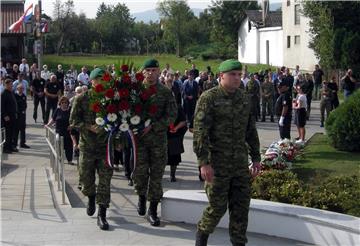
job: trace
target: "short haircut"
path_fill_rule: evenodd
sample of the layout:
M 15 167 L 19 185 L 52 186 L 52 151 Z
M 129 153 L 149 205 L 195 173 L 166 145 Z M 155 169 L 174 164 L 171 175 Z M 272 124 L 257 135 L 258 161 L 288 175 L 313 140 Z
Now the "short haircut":
M 78 94 L 82 93 L 83 91 L 83 90 L 82 86 L 78 86 L 75 88 L 75 92 Z
M 66 96 L 62 96 L 59 100 L 58 104 L 60 107 L 61 103 L 66 102 L 69 104 L 69 100 Z
M 3 83 L 8 84 L 13 82 L 13 80 L 9 78 L 8 78 L 4 80 L 6 81 Z

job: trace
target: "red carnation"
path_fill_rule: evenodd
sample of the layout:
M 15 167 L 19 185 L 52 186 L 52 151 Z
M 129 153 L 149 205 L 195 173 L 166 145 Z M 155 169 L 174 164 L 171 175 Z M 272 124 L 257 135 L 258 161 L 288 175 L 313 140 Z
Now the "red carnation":
M 150 96 L 149 92 L 147 91 L 143 91 L 140 95 L 141 99 L 144 101 L 148 100 Z
M 127 84 L 131 83 L 131 77 L 130 76 L 126 74 L 126 76 L 125 74 L 122 78 L 122 82 Z
M 128 65 L 125 65 L 125 64 L 121 66 L 121 71 L 123 72 L 127 72 L 129 69 Z
M 120 89 L 119 92 L 120 97 L 128 97 L 129 95 L 129 90 L 127 89 Z
M 99 102 L 96 102 L 91 105 L 91 110 L 95 112 L 96 113 L 100 112 L 101 109 L 100 104 Z
M 117 88 L 119 87 L 119 82 L 120 81 L 116 80 L 114 82 L 114 87 Z
M 142 109 L 142 105 L 140 104 L 138 104 L 134 106 L 134 110 L 137 115 L 139 115 L 141 113 Z
M 144 79 L 144 77 L 142 73 L 136 73 L 135 76 L 136 80 L 139 81 L 143 81 Z
M 96 84 L 95 87 L 95 92 L 99 93 L 104 91 L 104 86 L 101 84 Z
M 112 104 L 110 104 L 106 107 L 106 111 L 109 113 L 114 113 L 118 110 L 117 109 L 116 105 Z
M 131 83 L 130 88 L 134 90 L 138 90 L 138 86 L 139 87 L 137 83 Z
M 155 115 L 158 109 L 156 105 L 150 105 L 149 110 L 149 112 L 151 115 Z
M 112 98 L 114 97 L 114 90 L 112 88 L 108 88 L 110 89 L 106 90 L 105 95 L 106 97 L 111 99 Z
M 111 78 L 110 74 L 106 72 L 103 76 L 102 80 L 103 78 L 103 80 L 108 82 L 109 80 L 110 82 Z
M 121 100 L 119 104 L 119 110 L 128 110 L 130 107 L 129 103 L 127 103 L 129 102 L 125 100 Z

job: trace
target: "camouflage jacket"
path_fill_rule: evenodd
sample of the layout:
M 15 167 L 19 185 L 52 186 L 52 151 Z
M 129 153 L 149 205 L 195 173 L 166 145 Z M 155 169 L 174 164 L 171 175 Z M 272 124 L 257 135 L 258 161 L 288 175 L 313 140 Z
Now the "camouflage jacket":
M 260 87 L 257 81 L 253 80 L 249 80 L 246 86 L 246 89 L 247 93 L 251 95 L 253 97 L 251 98 L 258 97 L 260 94 Z
M 253 161 L 260 161 L 259 140 L 255 124 L 255 120 L 249 111 L 251 107 L 249 97 L 246 93 L 239 89 L 233 94 L 228 94 L 221 85 L 211 89 L 202 94 L 197 103 L 194 120 L 194 138 L 193 147 L 198 159 L 199 166 L 207 164 L 212 164 L 216 175 L 222 176 L 237 175 L 243 170 L 248 168 L 248 155 L 249 153 Z
M 265 98 L 272 98 L 272 96 L 274 92 L 274 87 L 272 83 L 270 82 L 264 82 L 261 86 L 262 97 Z
M 155 138 L 165 138 L 166 140 L 167 132 L 168 128 L 170 124 L 175 122 L 177 115 L 177 107 L 175 99 L 170 89 L 169 89 L 162 84 L 158 82 L 156 86 L 157 91 L 155 97 L 155 103 L 157 107 L 157 111 L 152 121 L 152 129 L 148 134 L 143 137 L 155 141 L 154 137 Z
M 97 134 L 89 130 L 90 126 L 95 124 L 96 113 L 90 110 L 90 106 L 88 93 L 78 96 L 74 99 L 73 104 L 70 115 L 70 127 L 74 128 L 79 130 L 80 136 L 79 147 L 81 151 L 90 152 L 94 154 L 98 153 L 105 156 L 105 152 L 108 134 L 103 128 L 99 128 L 99 132 Z

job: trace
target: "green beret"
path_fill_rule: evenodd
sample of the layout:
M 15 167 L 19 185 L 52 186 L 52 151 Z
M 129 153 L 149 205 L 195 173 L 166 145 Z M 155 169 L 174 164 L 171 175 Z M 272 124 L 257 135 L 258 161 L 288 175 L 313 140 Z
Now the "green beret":
M 91 71 L 90 76 L 90 80 L 92 80 L 103 76 L 105 72 L 103 69 L 99 68 L 95 68 L 95 69 Z
M 233 59 L 229 59 L 221 63 L 219 67 L 219 72 L 223 73 L 228 72 L 234 70 L 241 70 L 242 68 L 242 64 L 237 60 Z
M 159 67 L 159 62 L 155 59 L 151 58 L 151 59 L 146 60 L 143 65 L 143 69 L 157 67 Z

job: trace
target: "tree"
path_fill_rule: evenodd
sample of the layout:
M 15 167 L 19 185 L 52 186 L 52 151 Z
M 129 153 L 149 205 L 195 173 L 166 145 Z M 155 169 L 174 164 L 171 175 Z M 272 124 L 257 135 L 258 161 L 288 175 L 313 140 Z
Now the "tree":
M 187 43 L 191 38 L 189 35 L 189 31 L 194 27 L 190 24 L 195 18 L 194 14 L 184 0 L 176 1 L 170 0 L 166 0 L 158 3 L 157 10 L 161 17 L 161 23 L 163 27 L 164 31 L 164 38 L 168 45 L 175 44 L 176 50 L 176 56 L 183 56 L 183 50 Z
M 119 52 L 124 51 L 127 47 L 131 47 L 134 37 L 132 31 L 134 23 L 134 18 L 131 17 L 129 10 L 125 4 L 118 3 L 116 6 L 110 5 L 106 6 L 103 4 L 101 4 L 98 10 L 96 20 L 96 27 L 98 34 L 99 40 L 101 44 L 101 48 L 106 48 L 108 52 Z
M 227 36 L 232 40 L 233 44 L 237 44 L 238 34 L 238 30 L 242 21 L 243 21 L 246 16 L 245 11 L 248 10 L 255 10 L 259 8 L 257 1 L 213 1 L 209 9 L 212 17 L 212 30 L 213 28 L 212 36 L 212 40 L 216 42 L 220 42 Z
M 69 35 L 74 27 L 72 25 L 72 19 L 75 15 L 74 10 L 74 3 L 72 0 L 68 0 L 64 3 L 63 4 L 61 0 L 56 0 L 54 3 L 54 17 L 53 28 L 53 32 L 57 39 L 58 40 L 56 49 L 59 56 L 62 52 L 62 49 L 65 37 L 71 35 Z
M 359 41 L 360 33 L 359 29 L 360 23 L 360 2 L 356 1 L 304 1 L 303 6 L 303 14 L 311 20 L 309 21 L 311 38 L 309 47 L 313 49 L 321 64 L 326 69 L 335 69 L 340 68 L 345 69 L 351 66 L 358 74 L 360 71 L 360 60 L 359 56 L 360 52 L 360 45 Z

